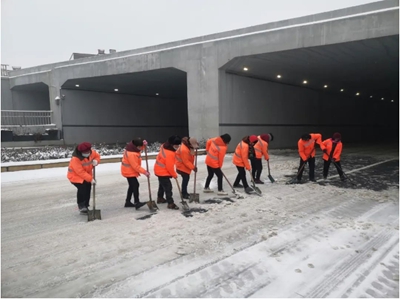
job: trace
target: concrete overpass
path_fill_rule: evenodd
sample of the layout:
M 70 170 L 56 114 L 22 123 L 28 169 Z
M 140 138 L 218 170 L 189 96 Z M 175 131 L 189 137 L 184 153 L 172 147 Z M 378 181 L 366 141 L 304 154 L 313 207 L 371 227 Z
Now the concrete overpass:
M 162 141 L 174 133 L 206 138 L 229 132 L 233 136 L 232 149 L 244 135 L 271 132 L 277 137 L 272 147 L 294 146 L 302 132 L 320 131 L 326 138 L 336 131 L 342 132 L 344 140 L 353 142 L 375 139 L 398 139 L 399 91 L 399 0 L 388 0 L 287 20 L 260 25 L 161 45 L 11 71 L 8 88 L 24 102 L 33 101 L 30 91 L 41 92 L 41 102 L 49 100 L 49 109 L 53 111 L 53 122 L 62 129 L 65 142 L 69 144 L 87 140 L 93 142 L 124 142 L 137 135 L 146 137 L 151 141 Z M 55 97 L 62 97 L 60 104 L 55 101 Z

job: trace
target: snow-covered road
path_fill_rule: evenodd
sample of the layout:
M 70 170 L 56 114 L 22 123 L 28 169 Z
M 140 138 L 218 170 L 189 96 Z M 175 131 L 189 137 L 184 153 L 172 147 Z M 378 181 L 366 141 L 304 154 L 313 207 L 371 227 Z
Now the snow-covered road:
M 333 167 L 330 171 L 331 177 L 328 184 L 309 183 L 298 185 L 285 185 L 296 171 L 299 162 L 295 151 L 271 151 L 271 172 L 277 182 L 258 185 L 263 193 L 262 198 L 254 194 L 243 199 L 223 200 L 218 204 L 206 204 L 206 200 L 216 197 L 201 192 L 206 175 L 204 156 L 199 157 L 197 191 L 200 195 L 201 203 L 188 205 L 208 209 L 206 213 L 194 213 L 192 217 L 184 217 L 180 211 L 167 210 L 165 205 L 159 204 L 160 212 L 145 220 L 137 220 L 149 214 L 145 206 L 139 211 L 123 207 L 127 186 L 126 180 L 120 176 L 119 163 L 100 165 L 97 169 L 96 203 L 104 219 L 91 222 L 77 211 L 74 187 L 66 180 L 66 168 L 60 168 L 2 173 L 1 207 L 2 213 L 2 297 L 399 297 L 399 183 L 398 148 L 344 149 L 342 166 L 357 186 L 340 182 Z M 223 170 L 232 183 L 236 175 L 236 169 L 227 155 Z M 147 180 L 141 176 L 141 200 L 148 200 Z M 153 200 L 156 196 L 157 181 L 154 175 L 151 180 Z M 321 160 L 317 159 L 316 179 L 321 178 L 322 166 Z M 174 199 L 180 207 L 177 190 L 174 183 Z M 193 174 L 188 189 L 193 190 Z M 229 191 L 229 185 L 224 181 L 224 189 Z M 216 188 L 216 180 L 210 186 Z M 267 175 L 266 166 L 262 177 Z M 150 160 L 151 169 L 155 160 Z

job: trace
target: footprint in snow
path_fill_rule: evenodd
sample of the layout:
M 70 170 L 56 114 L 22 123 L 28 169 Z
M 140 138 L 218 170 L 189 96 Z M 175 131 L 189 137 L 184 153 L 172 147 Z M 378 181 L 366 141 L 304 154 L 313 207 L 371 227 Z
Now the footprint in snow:
M 295 272 L 300 273 L 301 273 L 303 272 L 299 269 L 295 269 Z

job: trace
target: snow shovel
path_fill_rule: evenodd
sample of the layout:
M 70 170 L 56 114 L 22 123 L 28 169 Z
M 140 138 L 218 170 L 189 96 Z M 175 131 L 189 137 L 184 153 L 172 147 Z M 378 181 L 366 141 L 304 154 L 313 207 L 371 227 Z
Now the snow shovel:
M 268 169 L 268 177 L 272 184 L 273 183 L 275 182 L 275 181 L 273 177 L 271 176 L 270 169 L 269 160 L 267 161 Z
M 194 201 L 194 202 L 199 203 L 199 193 L 196 193 L 196 176 L 197 172 L 195 172 L 194 175 L 194 189 L 193 194 L 190 194 L 189 204 L 190 203 Z M 195 167 L 197 167 L 197 149 L 195 149 Z
M 297 178 L 300 173 L 304 168 L 307 162 L 305 162 L 299 170 L 296 175 L 296 177 L 295 177 L 291 180 L 286 183 L 287 184 L 295 184 L 297 180 Z
M 234 195 L 235 193 L 236 198 L 239 199 L 243 199 L 244 197 L 239 194 L 234 188 L 229 181 L 225 175 L 222 171 L 221 169 L 221 172 L 223 175 L 225 179 L 231 188 L 233 193 Z
M 253 190 L 254 188 L 255 193 L 256 193 L 261 196 L 262 192 L 261 191 L 256 185 L 254 179 L 250 170 L 248 171 L 251 179 Z
M 101 210 L 96 210 L 95 207 L 95 188 L 96 184 L 94 184 L 93 187 L 93 208 L 92 210 L 88 210 L 88 221 L 93 221 L 96 219 L 101 220 Z M 95 167 L 93 167 L 93 178 L 95 181 Z
M 190 210 L 190 209 L 186 201 L 184 201 L 181 191 L 181 189 L 177 178 L 175 178 L 176 183 L 178 188 L 181 200 L 181 205 L 182 203 L 183 210 L 187 211 Z
M 153 212 L 159 209 L 155 202 L 155 201 L 152 200 L 151 190 L 150 183 L 150 179 L 151 178 L 147 177 L 148 184 L 149 196 L 149 200 L 147 203 L 147 205 L 150 211 Z M 149 172 L 148 162 L 147 151 L 147 143 L 144 148 L 145 153 L 146 167 L 147 172 Z

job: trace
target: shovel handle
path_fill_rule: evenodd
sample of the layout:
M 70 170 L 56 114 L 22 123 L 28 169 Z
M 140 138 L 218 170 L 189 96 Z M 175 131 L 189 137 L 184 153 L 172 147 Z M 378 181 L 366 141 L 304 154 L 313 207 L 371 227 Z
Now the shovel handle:
M 95 210 L 95 188 L 96 184 L 94 184 L 93 187 L 93 214 Z M 96 174 L 95 176 L 96 172 L 95 169 L 97 168 L 95 167 L 93 167 L 93 178 L 95 181 Z
M 147 149 L 147 143 L 144 148 L 145 154 L 146 167 L 146 171 L 149 172 L 148 160 Z M 148 187 L 149 192 L 149 196 L 150 202 L 152 201 L 151 190 L 150 183 L 150 179 L 151 178 L 147 177 Z
M 236 194 L 235 191 L 235 190 L 228 179 L 227 178 L 224 173 L 224 171 L 223 173 L 221 169 L 221 172 L 223 175 L 225 179 L 231 188 L 234 194 Z
M 268 172 L 269 176 L 270 174 L 270 167 L 269 160 L 267 160 Z
M 197 170 L 194 174 L 194 192 L 192 193 L 196 194 L 196 180 Z M 197 149 L 195 149 L 195 166 L 197 169 Z

